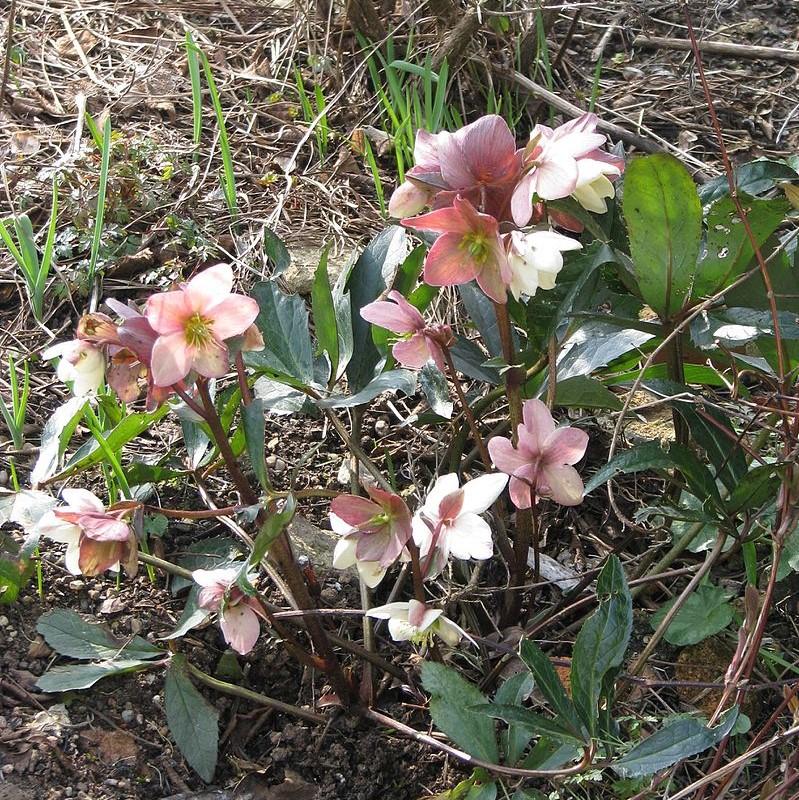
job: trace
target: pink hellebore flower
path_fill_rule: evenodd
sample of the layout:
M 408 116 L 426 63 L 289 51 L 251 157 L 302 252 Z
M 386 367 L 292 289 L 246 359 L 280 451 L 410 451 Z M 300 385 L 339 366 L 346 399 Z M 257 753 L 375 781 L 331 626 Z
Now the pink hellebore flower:
M 257 600 L 244 594 L 235 584 L 239 569 L 233 567 L 210 570 L 197 569 L 192 572 L 192 579 L 201 587 L 198 597 L 198 605 L 209 612 L 220 612 L 220 627 L 226 642 L 237 652 L 243 655 L 249 653 L 253 648 L 260 633 L 259 616 L 266 618 L 263 610 Z
M 399 495 L 368 485 L 367 490 L 371 499 L 352 495 L 341 495 L 331 502 L 331 522 L 335 520 L 340 532 L 345 529 L 338 521 L 349 527 L 346 536 L 356 539 L 355 556 L 358 562 L 377 562 L 386 569 L 399 558 L 405 545 L 412 534 L 411 515 L 403 499 Z
M 490 558 L 493 552 L 493 537 L 489 524 L 479 516 L 491 506 L 503 491 L 508 481 L 507 476 L 501 473 L 486 474 L 467 482 L 461 488 L 455 472 L 439 477 L 428 494 L 423 505 L 413 518 L 413 538 L 419 548 L 423 565 L 433 555 L 426 577 L 430 579 L 442 571 L 450 555 L 456 558 L 484 560 Z
M 407 335 L 410 337 L 393 345 L 392 352 L 397 361 L 408 367 L 419 369 L 432 359 L 443 373 L 446 367 L 443 348 L 452 342 L 452 334 L 448 325 L 427 325 L 421 313 L 399 292 L 394 290 L 388 293 L 388 297 L 391 301 L 375 301 L 361 308 L 361 316 L 369 322 L 389 330 L 394 333 Z
M 528 233 L 513 231 L 504 237 L 508 246 L 508 258 L 513 276 L 509 288 L 516 300 L 523 295 L 534 296 L 539 288 L 544 289 L 554 288 L 557 275 L 563 266 L 562 252 L 581 249 L 582 245 L 576 240 L 548 229 L 540 229 Z
M 507 287 L 512 277 L 510 267 L 500 235 L 497 220 L 492 216 L 478 212 L 468 200 L 456 197 L 451 207 L 438 209 L 418 217 L 402 220 L 403 224 L 410 228 L 441 233 L 432 246 L 426 257 L 424 269 L 424 281 L 430 285 L 443 286 L 463 284 L 475 279 L 485 294 L 497 303 L 505 303 L 507 299 Z
M 60 381 L 72 383 L 72 393 L 79 398 L 96 391 L 103 382 L 105 373 L 105 356 L 102 350 L 93 343 L 79 338 L 74 340 L 59 343 L 50 347 L 42 353 L 42 358 L 46 360 L 61 357 L 57 368 L 57 375 Z
M 57 508 L 45 514 L 37 525 L 38 532 L 54 541 L 67 544 L 66 565 L 70 573 L 91 576 L 97 575 L 109 569 L 118 569 L 121 561 L 129 575 L 135 574 L 137 563 L 137 545 L 134 533 L 128 523 L 123 519 L 131 510 L 131 504 L 126 502 L 106 510 L 101 501 L 86 489 L 64 489 L 62 494 L 68 505 Z
M 177 290 L 151 296 L 146 303 L 145 318 L 158 336 L 152 347 L 151 368 L 154 384 L 162 387 L 174 385 L 185 378 L 193 370 L 206 377 L 221 377 L 229 368 L 229 352 L 224 340 L 245 333 L 258 316 L 258 306 L 255 300 L 238 294 L 232 294 L 233 272 L 229 265 L 219 264 L 201 272 Z
M 378 619 L 387 619 L 389 632 L 394 641 L 412 641 L 418 644 L 428 643 L 435 633 L 448 645 L 456 646 L 464 634 L 461 628 L 444 616 L 442 609 L 430 609 L 424 603 L 412 599 L 408 602 L 394 602 L 368 610 L 366 616 Z
M 577 187 L 580 176 L 579 162 L 583 159 L 594 160 L 599 147 L 606 142 L 606 137 L 596 132 L 597 118 L 595 114 L 587 113 L 554 129 L 538 124 L 532 132 L 525 163 L 532 167 L 516 186 L 511 203 L 513 218 L 517 225 L 525 226 L 532 216 L 532 200 L 536 195 L 543 200 L 554 200 L 564 198 L 572 194 Z M 590 182 L 597 176 L 586 170 L 583 177 Z
M 536 496 L 550 497 L 561 505 L 574 506 L 582 502 L 584 491 L 583 482 L 573 466 L 584 456 L 588 442 L 588 435 L 583 431 L 568 426 L 556 428 L 554 419 L 546 405 L 536 398 L 525 401 L 523 408 L 523 423 L 518 426 L 518 444 L 515 448 L 509 439 L 494 436 L 488 443 L 488 449 L 493 462 L 497 468 L 511 476 L 509 489 L 512 502 L 520 509 L 530 508 Z
M 393 217 L 414 216 L 432 201 L 437 208 L 449 205 L 456 195 L 467 199 L 487 213 L 501 219 L 507 210 L 511 193 L 521 173 L 522 151 L 517 149 L 514 136 L 504 119 L 497 115 L 487 115 L 453 133 L 445 132 L 431 134 L 423 130 L 417 131 L 414 153 L 415 165 L 406 172 L 406 180 L 395 192 L 390 201 L 389 210 Z

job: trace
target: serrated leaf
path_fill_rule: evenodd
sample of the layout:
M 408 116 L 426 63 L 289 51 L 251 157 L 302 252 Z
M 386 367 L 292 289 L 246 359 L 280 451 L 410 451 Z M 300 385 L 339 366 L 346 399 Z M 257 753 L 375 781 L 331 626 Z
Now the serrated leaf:
M 218 711 L 199 692 L 194 686 L 186 673 L 182 656 L 174 656 L 166 675 L 164 694 L 166 716 L 170 731 L 174 740 L 187 762 L 200 776 L 207 783 L 213 779 L 218 755 Z
M 317 405 L 330 408 L 352 407 L 364 404 L 369 402 L 379 395 L 385 392 L 399 392 L 407 396 L 413 393 L 416 389 L 417 379 L 416 373 L 402 368 L 379 374 L 360 391 L 353 395 L 334 395 L 325 399 L 316 401 Z
M 58 666 L 52 668 L 43 674 L 36 682 L 37 687 L 46 692 L 62 692 L 89 688 L 103 678 L 138 671 L 155 666 L 154 662 L 141 659 L 116 659 L 99 662 Z
M 660 770 L 673 765 L 682 760 L 702 752 L 718 743 L 732 730 L 738 715 L 737 705 L 725 713 L 720 722 L 715 728 L 707 728 L 700 720 L 692 718 L 680 719 L 654 733 L 637 745 L 611 767 L 622 777 L 635 777 L 652 774 Z
M 496 764 L 499 758 L 494 722 L 487 716 L 469 711 L 469 707 L 488 703 L 487 699 L 476 686 L 468 682 L 455 670 L 442 664 L 425 661 L 422 665 L 422 683 L 426 691 L 431 695 L 430 708 L 432 718 L 438 728 L 460 747 L 473 756 Z
M 267 491 L 271 488 L 265 458 L 265 421 L 263 401 L 256 396 L 249 404 L 242 404 L 241 411 L 244 434 L 247 452 L 255 476 L 262 488 Z
M 154 658 L 164 655 L 164 651 L 151 644 L 141 637 L 135 636 L 131 641 L 117 640 L 103 625 L 85 621 L 78 613 L 67 609 L 53 609 L 40 617 L 37 623 L 37 632 L 42 635 L 49 646 L 62 655 L 80 659 L 114 659 L 118 657 L 138 659 Z
M 733 609 L 728 601 L 729 593 L 720 587 L 704 584 L 697 587 L 687 599 L 670 624 L 664 636 L 666 641 L 677 646 L 684 646 L 696 644 L 726 628 L 733 619 Z M 652 617 L 651 623 L 654 630 L 658 627 L 674 604 L 675 599 L 663 605 Z
M 313 352 L 307 310 L 301 296 L 284 294 L 272 281 L 255 283 L 250 293 L 259 305 L 259 313 L 255 323 L 263 336 L 265 347 L 260 351 L 251 351 L 244 354 L 245 363 L 256 369 L 260 368 L 269 369 L 309 386 L 313 381 L 314 375 Z
M 434 362 L 430 361 L 423 366 L 419 374 L 419 384 L 433 412 L 443 418 L 450 419 L 453 411 L 453 403 L 450 397 L 449 387 L 446 378 L 437 367 Z
M 596 733 L 598 717 L 598 703 L 606 676 L 621 665 L 629 642 L 632 629 L 632 601 L 622 565 L 616 555 L 611 555 L 601 571 L 597 581 L 598 608 L 583 625 L 576 639 L 572 656 L 570 679 L 573 702 L 580 716 L 592 735 Z
M 664 319 L 668 319 L 684 307 L 688 300 L 695 273 L 702 230 L 701 205 L 693 179 L 679 160 L 669 154 L 654 154 L 632 160 L 627 166 L 625 173 L 623 206 L 635 276 L 642 299 Z

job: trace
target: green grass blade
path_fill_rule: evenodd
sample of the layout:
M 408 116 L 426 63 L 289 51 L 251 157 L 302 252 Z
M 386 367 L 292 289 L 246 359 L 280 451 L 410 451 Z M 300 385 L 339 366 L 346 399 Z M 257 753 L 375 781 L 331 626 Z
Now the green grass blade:
M 51 211 L 48 227 L 48 231 L 42 259 L 37 278 L 35 289 L 35 296 L 34 305 L 38 307 L 40 314 L 43 308 L 43 304 L 46 284 L 51 269 L 56 229 L 58 206 L 58 182 L 54 177 L 52 194 Z
M 88 274 L 89 284 L 93 283 L 95 275 L 102 235 L 107 187 L 110 161 L 111 139 L 112 131 L 110 117 L 107 117 L 103 127 L 101 157 L 101 165 L 98 189 L 95 223 L 94 227 Z
M 383 185 L 379 175 L 378 167 L 370 144 L 367 138 L 364 138 L 364 157 L 371 171 L 374 183 L 377 198 L 382 216 L 386 217 L 386 210 Z
M 187 61 L 192 91 L 193 135 L 193 143 L 196 149 L 200 142 L 202 127 L 202 99 L 200 69 L 197 46 L 190 31 L 186 31 L 186 40 L 185 44 L 187 56 Z M 195 153 L 195 158 L 200 154 Z

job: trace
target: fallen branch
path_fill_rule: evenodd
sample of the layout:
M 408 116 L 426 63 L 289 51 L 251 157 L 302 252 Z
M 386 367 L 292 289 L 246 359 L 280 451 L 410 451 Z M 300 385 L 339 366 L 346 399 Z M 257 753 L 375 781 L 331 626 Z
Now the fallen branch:
M 778 60 L 799 63 L 799 50 L 725 42 L 707 41 L 701 41 L 696 44 L 702 53 L 725 55 L 740 58 Z M 692 47 L 690 40 L 665 37 L 659 37 L 639 35 L 633 40 L 633 46 L 649 49 L 667 49 L 683 51 L 691 51 Z

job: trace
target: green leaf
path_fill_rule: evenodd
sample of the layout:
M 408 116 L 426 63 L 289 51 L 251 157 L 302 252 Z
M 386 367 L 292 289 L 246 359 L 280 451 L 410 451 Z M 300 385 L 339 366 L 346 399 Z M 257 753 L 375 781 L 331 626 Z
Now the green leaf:
M 218 711 L 202 696 L 186 675 L 185 660 L 182 656 L 175 655 L 166 674 L 164 695 L 166 716 L 170 731 L 174 740 L 187 762 L 200 776 L 207 783 L 212 780 L 216 766 L 218 750 Z
M 619 410 L 623 407 L 617 396 L 598 380 L 584 375 L 578 375 L 557 383 L 555 401 L 555 407 L 574 407 L 590 409 L 598 408 L 602 409 Z
M 707 233 L 704 245 L 704 255 L 698 265 L 691 296 L 696 300 L 712 295 L 728 286 L 748 268 L 755 254 L 748 235 L 731 198 L 727 196 L 715 201 L 707 217 Z M 758 246 L 761 247 L 781 223 L 790 205 L 784 199 L 762 200 L 743 195 L 739 198 L 746 212 L 751 231 Z
M 468 707 L 488 703 L 477 687 L 463 679 L 457 671 L 442 664 L 431 662 L 424 662 L 421 669 L 423 687 L 431 695 L 430 706 L 431 715 L 437 727 L 441 730 L 454 742 L 472 756 L 494 763 L 498 763 L 499 757 L 496 738 L 495 725 L 489 717 L 470 711 Z
M 288 526 L 293 518 L 296 510 L 296 503 L 294 495 L 290 494 L 286 497 L 283 507 L 279 512 L 270 514 L 262 526 L 254 541 L 249 563 L 255 567 L 264 557 L 272 544 Z
M 433 412 L 443 418 L 450 419 L 453 411 L 453 403 L 450 397 L 449 387 L 446 378 L 431 360 L 424 365 L 419 373 L 419 384 Z
M 531 639 L 523 639 L 520 643 L 520 657 L 532 674 L 537 687 L 542 693 L 555 712 L 560 723 L 570 732 L 572 737 L 583 741 L 583 727 L 574 706 L 568 697 L 558 676 L 552 664 L 549 659 Z
M 622 565 L 616 555 L 611 555 L 601 571 L 597 581 L 598 608 L 583 625 L 576 639 L 573 651 L 571 669 L 571 685 L 573 702 L 580 716 L 593 736 L 596 732 L 598 717 L 598 703 L 606 676 L 621 665 L 629 642 L 632 629 L 632 601 Z
M 311 293 L 315 331 L 320 351 L 327 352 L 331 366 L 331 375 L 334 379 L 338 376 L 339 354 L 339 338 L 335 306 L 327 267 L 329 246 L 323 250 L 315 275 Z
M 456 335 L 455 343 L 450 349 L 454 364 L 458 371 L 476 380 L 483 381 L 492 385 L 498 385 L 501 379 L 498 371 L 492 367 L 486 366 L 487 356 L 477 343 L 460 335 Z
M 163 640 L 168 640 L 182 637 L 190 630 L 204 623 L 210 617 L 210 612 L 198 606 L 198 597 L 200 588 L 197 584 L 193 584 L 186 601 L 183 612 L 174 630 L 168 634 L 160 638 Z
M 581 755 L 582 749 L 572 742 L 561 742 L 545 737 L 541 737 L 523 760 L 519 766 L 525 769 L 559 769 L 568 763 L 573 761 Z
M 684 646 L 696 644 L 726 628 L 733 619 L 733 609 L 728 601 L 729 593 L 722 588 L 708 584 L 704 584 L 697 587 L 687 599 L 670 624 L 664 637 L 667 642 L 677 646 Z M 676 600 L 664 604 L 653 616 L 650 622 L 654 630 L 658 627 Z
M 701 206 L 693 180 L 685 167 L 675 157 L 665 154 L 654 154 L 632 160 L 626 168 L 624 186 L 623 208 L 628 230 L 633 267 L 642 299 L 664 319 L 668 319 L 684 307 L 688 300 L 694 276 L 702 231 Z
M 85 397 L 72 397 L 56 409 L 47 420 L 42 431 L 39 455 L 30 476 L 30 483 L 34 487 L 51 477 L 57 469 L 60 460 L 70 439 L 83 415 L 83 410 L 87 402 Z
M 256 369 L 265 368 L 290 377 L 304 385 L 312 384 L 314 378 L 313 361 L 313 351 L 309 326 L 308 313 L 301 296 L 284 294 L 271 280 L 254 284 L 251 293 L 260 308 L 256 323 L 266 344 L 262 351 L 251 351 L 244 354 L 246 363 Z
M 798 176 L 797 172 L 784 162 L 765 159 L 760 159 L 736 167 L 734 171 L 735 184 L 739 192 L 755 196 L 770 190 L 783 181 L 796 181 Z M 729 185 L 726 175 L 722 175 L 707 182 L 699 188 L 699 196 L 702 203 L 707 204 L 729 195 Z
M 719 724 L 714 728 L 707 728 L 700 720 L 693 718 L 682 718 L 652 734 L 630 751 L 611 767 L 622 777 L 634 777 L 652 774 L 660 770 L 673 765 L 682 760 L 702 752 L 718 743 L 730 732 L 736 721 L 739 709 L 735 706 L 723 715 Z
M 247 453 L 256 478 L 261 486 L 266 492 L 271 488 L 265 458 L 265 422 L 263 401 L 257 397 L 248 404 L 242 404 L 241 410 L 243 427 Z
M 0 604 L 12 604 L 17 600 L 20 590 L 28 581 L 33 571 L 32 552 L 35 547 L 35 542 L 31 542 L 31 547 L 27 541 L 22 547 L 9 535 L 0 530 Z M 38 535 L 34 535 L 32 539 L 38 540 Z
M 568 726 L 561 724 L 558 720 L 545 717 L 527 708 L 513 705 L 502 705 L 494 703 L 469 706 L 469 710 L 519 726 L 529 731 L 535 735 L 545 736 L 569 743 L 582 742 L 582 738 L 575 735 Z
M 373 379 L 381 357 L 371 338 L 371 325 L 360 316 L 361 309 L 384 293 L 393 283 L 397 270 L 406 258 L 408 237 L 406 231 L 398 226 L 390 226 L 375 237 L 365 249 L 352 268 L 345 284 L 349 290 L 352 336 L 357 345 L 349 362 L 346 373 L 350 389 L 356 393 L 367 386 Z
M 291 263 L 291 257 L 284 243 L 277 235 L 267 228 L 264 228 L 264 238 L 263 245 L 265 254 L 272 267 L 272 277 L 280 275 L 287 270 Z
M 138 486 L 150 483 L 162 483 L 171 480 L 179 479 L 185 480 L 187 475 L 187 471 L 136 461 L 124 467 L 124 474 L 130 486 Z
M 652 469 L 668 469 L 674 467 L 674 463 L 668 452 L 664 450 L 658 442 L 646 442 L 616 455 L 607 463 L 600 468 L 587 482 L 585 486 L 585 494 L 589 493 L 617 475 L 646 471 Z
M 178 565 L 190 571 L 197 569 L 216 569 L 231 565 L 239 562 L 242 555 L 241 546 L 237 540 L 224 536 L 216 536 L 197 542 L 191 543 L 177 558 Z M 185 589 L 195 585 L 192 580 L 179 575 L 175 575 L 170 578 L 170 589 L 173 596 Z
M 502 356 L 503 352 L 500 337 L 498 323 L 494 304 L 474 282 L 458 285 L 458 292 L 468 315 L 469 320 L 481 335 L 483 343 L 492 357 Z
M 532 690 L 535 684 L 530 673 L 522 672 L 506 680 L 497 691 L 493 700 L 494 704 L 520 706 Z M 515 724 L 511 723 L 506 731 L 501 731 L 500 738 L 504 752 L 504 763 L 514 766 L 519 760 L 533 735 L 531 731 Z
M 325 399 L 316 401 L 318 406 L 332 408 L 352 407 L 364 404 L 369 402 L 379 395 L 388 392 L 399 392 L 407 396 L 413 393 L 416 389 L 417 377 L 416 373 L 403 369 L 397 369 L 378 375 L 360 391 L 353 395 L 334 395 Z
M 411 251 L 400 266 L 393 283 L 393 289 L 400 292 L 404 297 L 410 297 L 417 287 L 417 282 L 422 271 L 427 250 L 427 246 L 419 245 Z M 426 304 L 416 307 L 423 311 Z M 437 293 L 437 287 L 427 287 L 432 289 Z
M 154 662 L 140 659 L 115 659 L 113 660 L 80 664 L 75 664 L 53 667 L 42 675 L 36 682 L 37 687 L 46 692 L 62 692 L 89 688 L 102 679 L 110 676 L 139 671 L 155 666 Z
M 138 636 L 129 641 L 116 640 L 102 624 L 86 622 L 77 612 L 65 609 L 53 609 L 40 617 L 37 623 L 37 632 L 42 635 L 49 646 L 62 655 L 80 659 L 114 659 L 121 655 L 130 659 L 147 659 L 165 655 L 164 651 Z

